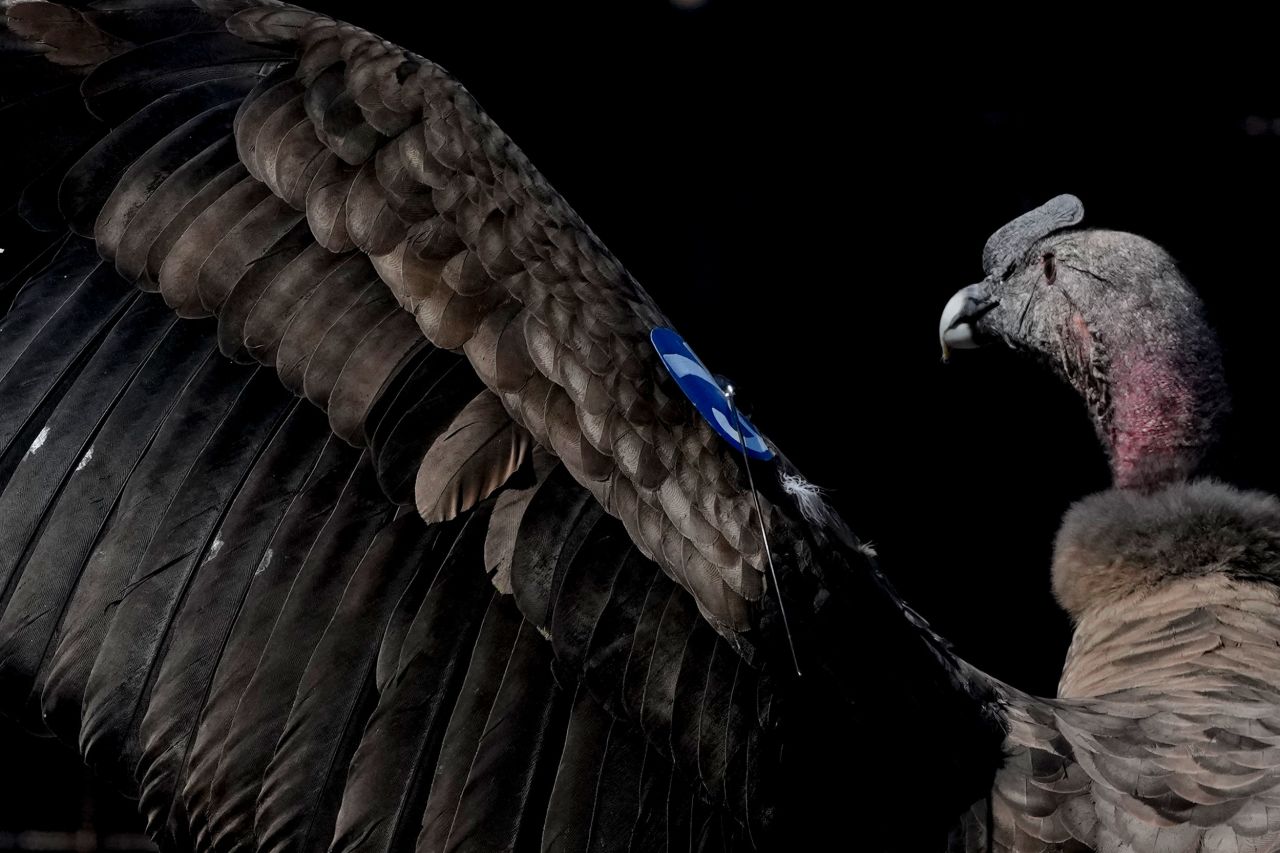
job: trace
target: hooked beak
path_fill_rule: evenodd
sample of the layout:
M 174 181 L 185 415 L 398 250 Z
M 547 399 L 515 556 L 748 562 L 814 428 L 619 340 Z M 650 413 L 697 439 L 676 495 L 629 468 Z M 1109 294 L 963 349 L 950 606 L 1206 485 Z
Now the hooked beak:
M 975 322 L 999 304 L 999 300 L 991 297 L 985 281 L 964 288 L 951 297 L 944 308 L 939 326 L 939 334 L 943 360 L 948 362 L 952 350 L 977 348 L 981 345 L 974 327 Z

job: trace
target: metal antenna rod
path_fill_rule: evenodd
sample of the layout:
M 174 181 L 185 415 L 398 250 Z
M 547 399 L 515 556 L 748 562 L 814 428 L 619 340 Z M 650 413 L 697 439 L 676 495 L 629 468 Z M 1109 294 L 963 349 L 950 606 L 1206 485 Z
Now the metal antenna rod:
M 726 382 L 723 391 L 729 404 L 742 454 L 763 540 L 771 579 L 777 600 L 797 677 L 802 675 L 781 592 L 777 577 L 768 536 L 763 517 L 762 509 L 758 493 L 755 486 L 748 454 L 746 450 L 745 439 L 741 425 L 741 421 L 735 401 L 735 390 L 732 384 Z

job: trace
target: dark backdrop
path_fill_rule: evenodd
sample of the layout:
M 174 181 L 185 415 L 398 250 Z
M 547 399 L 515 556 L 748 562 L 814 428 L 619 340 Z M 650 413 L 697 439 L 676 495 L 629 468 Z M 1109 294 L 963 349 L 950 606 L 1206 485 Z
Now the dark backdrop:
M 1280 226 L 1280 77 L 1265 30 L 1190 22 L 1179 32 L 1062 11 L 1056 19 L 937 20 L 916 9 L 855 23 L 843 5 L 824 12 L 793 5 L 714 0 L 698 6 L 649 0 L 635 3 L 553 4 L 324 2 L 317 4 L 434 59 L 456 73 L 653 295 L 711 368 L 736 380 L 756 421 L 829 496 L 858 532 L 875 543 L 896 586 L 971 662 L 1023 689 L 1051 694 L 1070 631 L 1048 592 L 1048 562 L 1058 519 L 1072 500 L 1107 486 L 1107 469 L 1081 406 L 1065 387 L 1004 352 L 966 353 L 945 368 L 939 361 L 935 323 L 948 295 L 980 277 L 979 251 L 989 233 L 1011 217 L 1059 192 L 1074 192 L 1086 202 L 1086 223 L 1140 232 L 1169 248 L 1201 291 L 1224 346 L 1237 412 L 1222 473 L 1237 483 L 1280 492 L 1280 461 L 1270 412 L 1280 309 L 1274 258 Z M 0 750 L 22 775 L 1 774 L 0 829 L 81 821 L 66 760 L 5 733 Z M 124 807 L 111 800 L 96 809 L 113 816 Z

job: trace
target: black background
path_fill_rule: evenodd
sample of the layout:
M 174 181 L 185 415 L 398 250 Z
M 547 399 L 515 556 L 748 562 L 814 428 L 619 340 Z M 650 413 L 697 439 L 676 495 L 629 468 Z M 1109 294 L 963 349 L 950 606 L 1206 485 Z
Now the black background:
M 1222 340 L 1237 407 L 1222 474 L 1238 484 L 1280 492 L 1280 457 L 1273 445 L 1274 361 L 1280 346 L 1280 296 L 1274 258 L 1280 247 L 1280 49 L 1256 21 L 1223 26 L 1161 18 L 1127 21 L 1084 11 L 939 19 L 918 8 L 851 21 L 852 8 L 710 1 L 695 8 L 650 0 L 631 4 L 316 3 L 437 61 L 457 75 L 659 302 L 709 367 L 736 380 L 754 420 L 830 498 L 859 534 L 873 541 L 898 589 L 968 660 L 1021 689 L 1052 694 L 1071 629 L 1049 594 L 1048 563 L 1057 522 L 1072 500 L 1108 486 L 1107 468 L 1079 402 L 1051 377 L 1003 352 L 965 353 L 944 368 L 935 338 L 938 314 L 951 292 L 979 278 L 981 245 L 996 226 L 1061 191 L 1084 199 L 1087 224 L 1138 232 L 1169 248 L 1201 293 Z M 5 764 L 23 766 L 21 785 L 5 773 L 0 829 L 82 821 L 71 758 L 6 734 L 0 744 Z M 110 800 L 97 809 L 109 819 L 123 807 Z

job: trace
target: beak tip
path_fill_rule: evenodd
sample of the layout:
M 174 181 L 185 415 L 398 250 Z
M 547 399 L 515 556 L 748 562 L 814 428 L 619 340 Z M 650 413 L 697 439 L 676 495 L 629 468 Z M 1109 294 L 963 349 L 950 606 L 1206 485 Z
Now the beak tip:
M 984 282 L 964 288 L 952 296 L 944 308 L 939 325 L 939 340 L 941 345 L 943 362 L 949 361 L 952 351 L 958 349 L 973 349 L 979 346 L 978 333 L 974 326 L 979 318 L 992 308 L 996 303 L 988 297 Z

